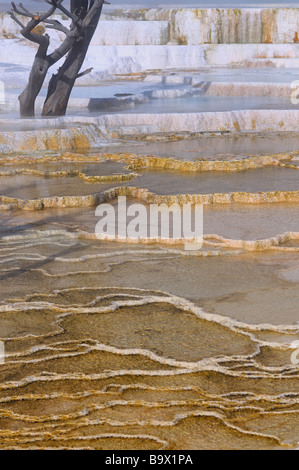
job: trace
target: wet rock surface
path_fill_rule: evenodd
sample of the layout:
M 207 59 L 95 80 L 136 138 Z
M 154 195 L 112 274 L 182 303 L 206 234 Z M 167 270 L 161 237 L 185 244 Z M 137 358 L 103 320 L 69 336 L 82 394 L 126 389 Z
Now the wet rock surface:
M 299 422 L 298 364 L 294 362 L 294 343 L 299 339 L 298 314 L 299 251 L 298 108 L 290 102 L 290 83 L 298 78 L 297 9 L 230 10 L 131 10 L 105 13 L 102 32 L 95 36 L 90 58 L 102 57 L 89 81 L 90 88 L 74 89 L 69 116 L 59 119 L 18 120 L 16 116 L 16 98 L 34 52 L 21 43 L 5 17 L 0 16 L 1 77 L 4 73 L 7 87 L 14 73 L 16 86 L 10 90 L 0 121 L 0 339 L 5 345 L 5 361 L 0 366 L 0 449 L 297 449 Z M 118 198 L 126 197 L 128 207 L 140 203 L 148 210 L 151 204 L 203 205 L 204 223 L 202 246 L 196 250 L 186 250 L 185 239 L 96 236 L 96 206 L 109 203 L 118 216 Z M 233 64 L 272 66 L 268 69 L 211 69 L 212 64 Z M 111 30 L 120 27 L 117 45 L 111 45 Z M 167 70 L 175 64 L 177 68 L 188 65 L 194 70 Z M 128 73 L 127 77 L 110 77 L 116 73 Z M 98 83 L 107 72 L 110 80 Z

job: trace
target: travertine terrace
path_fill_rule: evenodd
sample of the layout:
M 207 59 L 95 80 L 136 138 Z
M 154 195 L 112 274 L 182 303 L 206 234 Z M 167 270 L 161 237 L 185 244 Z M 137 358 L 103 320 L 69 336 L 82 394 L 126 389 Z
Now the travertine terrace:
M 73 91 L 68 112 L 64 118 L 42 119 L 39 115 L 46 91 L 38 98 L 36 119 L 21 120 L 17 115 L 18 95 L 25 86 L 35 49 L 20 37 L 18 28 L 6 14 L 0 14 L 0 77 L 6 92 L 0 103 L 0 339 L 5 345 L 5 363 L 0 365 L 0 449 L 295 449 L 299 447 L 299 367 L 291 360 L 294 342 L 298 340 L 299 212 L 299 8 L 192 9 L 141 9 L 113 10 L 111 6 L 104 14 L 87 58 L 86 68 L 93 66 L 92 73 L 81 78 Z M 125 197 L 131 203 L 154 204 L 204 204 L 203 247 L 196 251 L 185 251 L 183 238 L 178 240 L 96 237 L 96 207 L 103 203 L 116 207 L 118 197 Z M 55 45 L 61 41 L 60 34 L 48 31 Z

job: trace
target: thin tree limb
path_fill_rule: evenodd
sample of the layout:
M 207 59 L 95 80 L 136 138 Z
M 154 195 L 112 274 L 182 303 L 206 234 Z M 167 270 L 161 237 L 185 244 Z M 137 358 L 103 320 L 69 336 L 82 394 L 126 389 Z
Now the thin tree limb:
M 31 18 L 35 17 L 34 16 L 34 15 L 29 12 L 27 14 L 26 12 L 21 10 L 22 9 L 17 8 L 16 4 L 13 1 L 11 4 L 14 12 L 18 14 L 19 15 Z M 22 8 L 21 4 L 19 4 L 19 7 Z
M 86 75 L 90 73 L 93 69 L 93 67 L 92 67 L 88 69 L 87 69 L 84 71 L 78 74 L 76 78 L 77 79 Z
M 46 28 L 50 29 L 54 29 L 62 32 L 66 34 L 66 35 L 69 34 L 70 30 L 65 26 L 57 20 L 54 20 L 46 19 L 42 21 L 46 24 Z
M 23 29 L 25 29 L 25 25 L 15 16 L 14 12 L 9 12 L 10 17 Z
M 60 3 L 62 3 L 61 1 L 51 0 L 45 0 L 46 2 L 47 3 L 51 5 L 55 8 L 57 8 L 61 11 L 67 16 L 71 19 L 72 19 L 73 23 L 77 25 L 78 21 L 78 17 L 77 16 L 73 14 Z
M 18 8 L 14 2 L 11 3 L 13 10 L 10 14 L 11 18 L 15 21 L 21 26 L 21 34 L 27 39 L 31 41 L 40 45 L 43 45 L 45 50 L 49 44 L 49 40 L 44 35 L 38 34 L 32 32 L 36 26 L 45 21 L 48 17 L 52 16 L 56 9 L 53 5 L 48 11 L 40 15 L 35 15 L 29 11 L 20 3 Z M 19 19 L 15 15 L 15 13 L 19 15 L 31 18 L 27 25 L 23 25 Z M 64 0 L 57 0 L 57 5 L 61 3 Z
M 28 17 L 34 18 L 34 14 L 33 14 L 28 10 L 24 7 L 22 3 L 19 3 L 19 8 L 21 8 Z

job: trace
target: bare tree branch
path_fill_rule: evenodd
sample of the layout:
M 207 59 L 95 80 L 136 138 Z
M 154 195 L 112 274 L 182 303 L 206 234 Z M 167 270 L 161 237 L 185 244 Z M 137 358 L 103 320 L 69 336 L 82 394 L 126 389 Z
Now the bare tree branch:
M 34 14 L 33 14 L 28 10 L 24 7 L 22 3 L 19 3 L 19 8 L 20 8 L 25 12 L 22 14 L 26 14 L 26 16 L 33 18 L 34 18 Z
M 90 73 L 93 69 L 93 67 L 90 67 L 92 68 L 87 69 L 84 71 L 78 74 L 76 78 L 77 78 L 77 79 L 86 75 Z
M 23 29 L 25 29 L 25 25 L 15 16 L 14 12 L 10 11 L 12 12 L 9 12 L 10 17 Z
M 62 32 L 66 34 L 66 35 L 69 34 L 70 30 L 65 26 L 62 24 L 57 20 L 54 20 L 46 19 L 42 21 L 46 24 L 46 28 L 50 29 L 54 29 Z
M 62 3 L 61 1 L 53 0 L 45 0 L 46 2 L 47 3 L 51 5 L 55 8 L 57 8 L 67 16 L 71 19 L 72 19 L 73 23 L 77 25 L 78 21 L 78 17 L 72 13 L 62 5 L 60 4 Z M 79 23 L 80 25 L 80 22 Z
M 35 16 L 28 11 L 24 11 L 24 8 L 22 11 L 22 4 L 19 4 L 19 8 L 18 9 L 16 5 L 13 1 L 11 4 L 14 12 L 18 14 L 19 15 L 27 17 L 32 18 Z
M 48 60 L 50 66 L 56 63 L 61 58 L 70 51 L 77 39 L 81 37 L 81 34 L 76 25 L 73 29 L 69 30 L 67 34 L 66 33 L 66 37 L 60 46 L 53 51 L 52 53 L 47 56 L 47 60 Z
M 15 3 L 13 2 L 11 3 L 13 11 L 9 13 L 11 17 L 21 28 L 21 34 L 27 39 L 33 42 L 43 46 L 45 50 L 49 44 L 49 38 L 40 34 L 33 33 L 34 28 L 41 23 L 46 21 L 48 17 L 52 16 L 56 9 L 53 5 L 48 11 L 40 15 L 37 14 L 35 15 L 28 10 L 20 3 L 17 8 Z M 26 26 L 15 16 L 15 13 L 19 15 L 31 18 L 31 19 Z M 57 5 L 61 3 L 64 0 L 57 0 Z

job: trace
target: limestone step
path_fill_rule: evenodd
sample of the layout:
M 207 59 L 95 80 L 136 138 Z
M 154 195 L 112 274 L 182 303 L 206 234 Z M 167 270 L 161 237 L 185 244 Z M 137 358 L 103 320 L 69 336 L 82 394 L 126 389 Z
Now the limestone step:
M 120 10 L 104 14 L 101 19 L 93 41 L 94 45 L 164 45 L 169 43 L 179 45 L 232 44 L 299 44 L 299 8 L 251 8 L 231 9 L 227 8 L 219 9 L 214 8 L 198 9 L 183 8 L 185 9 L 150 9 L 136 10 L 132 9 Z M 20 37 L 20 27 L 6 14 L 0 14 L 0 38 L 12 39 Z M 47 30 L 52 37 L 63 39 L 63 33 Z M 57 13 L 55 17 L 68 26 L 69 21 Z M 43 26 L 39 26 L 41 33 L 45 31 Z
M 92 40 L 92 45 L 166 45 L 170 40 L 170 33 L 169 22 L 165 21 L 101 21 Z

